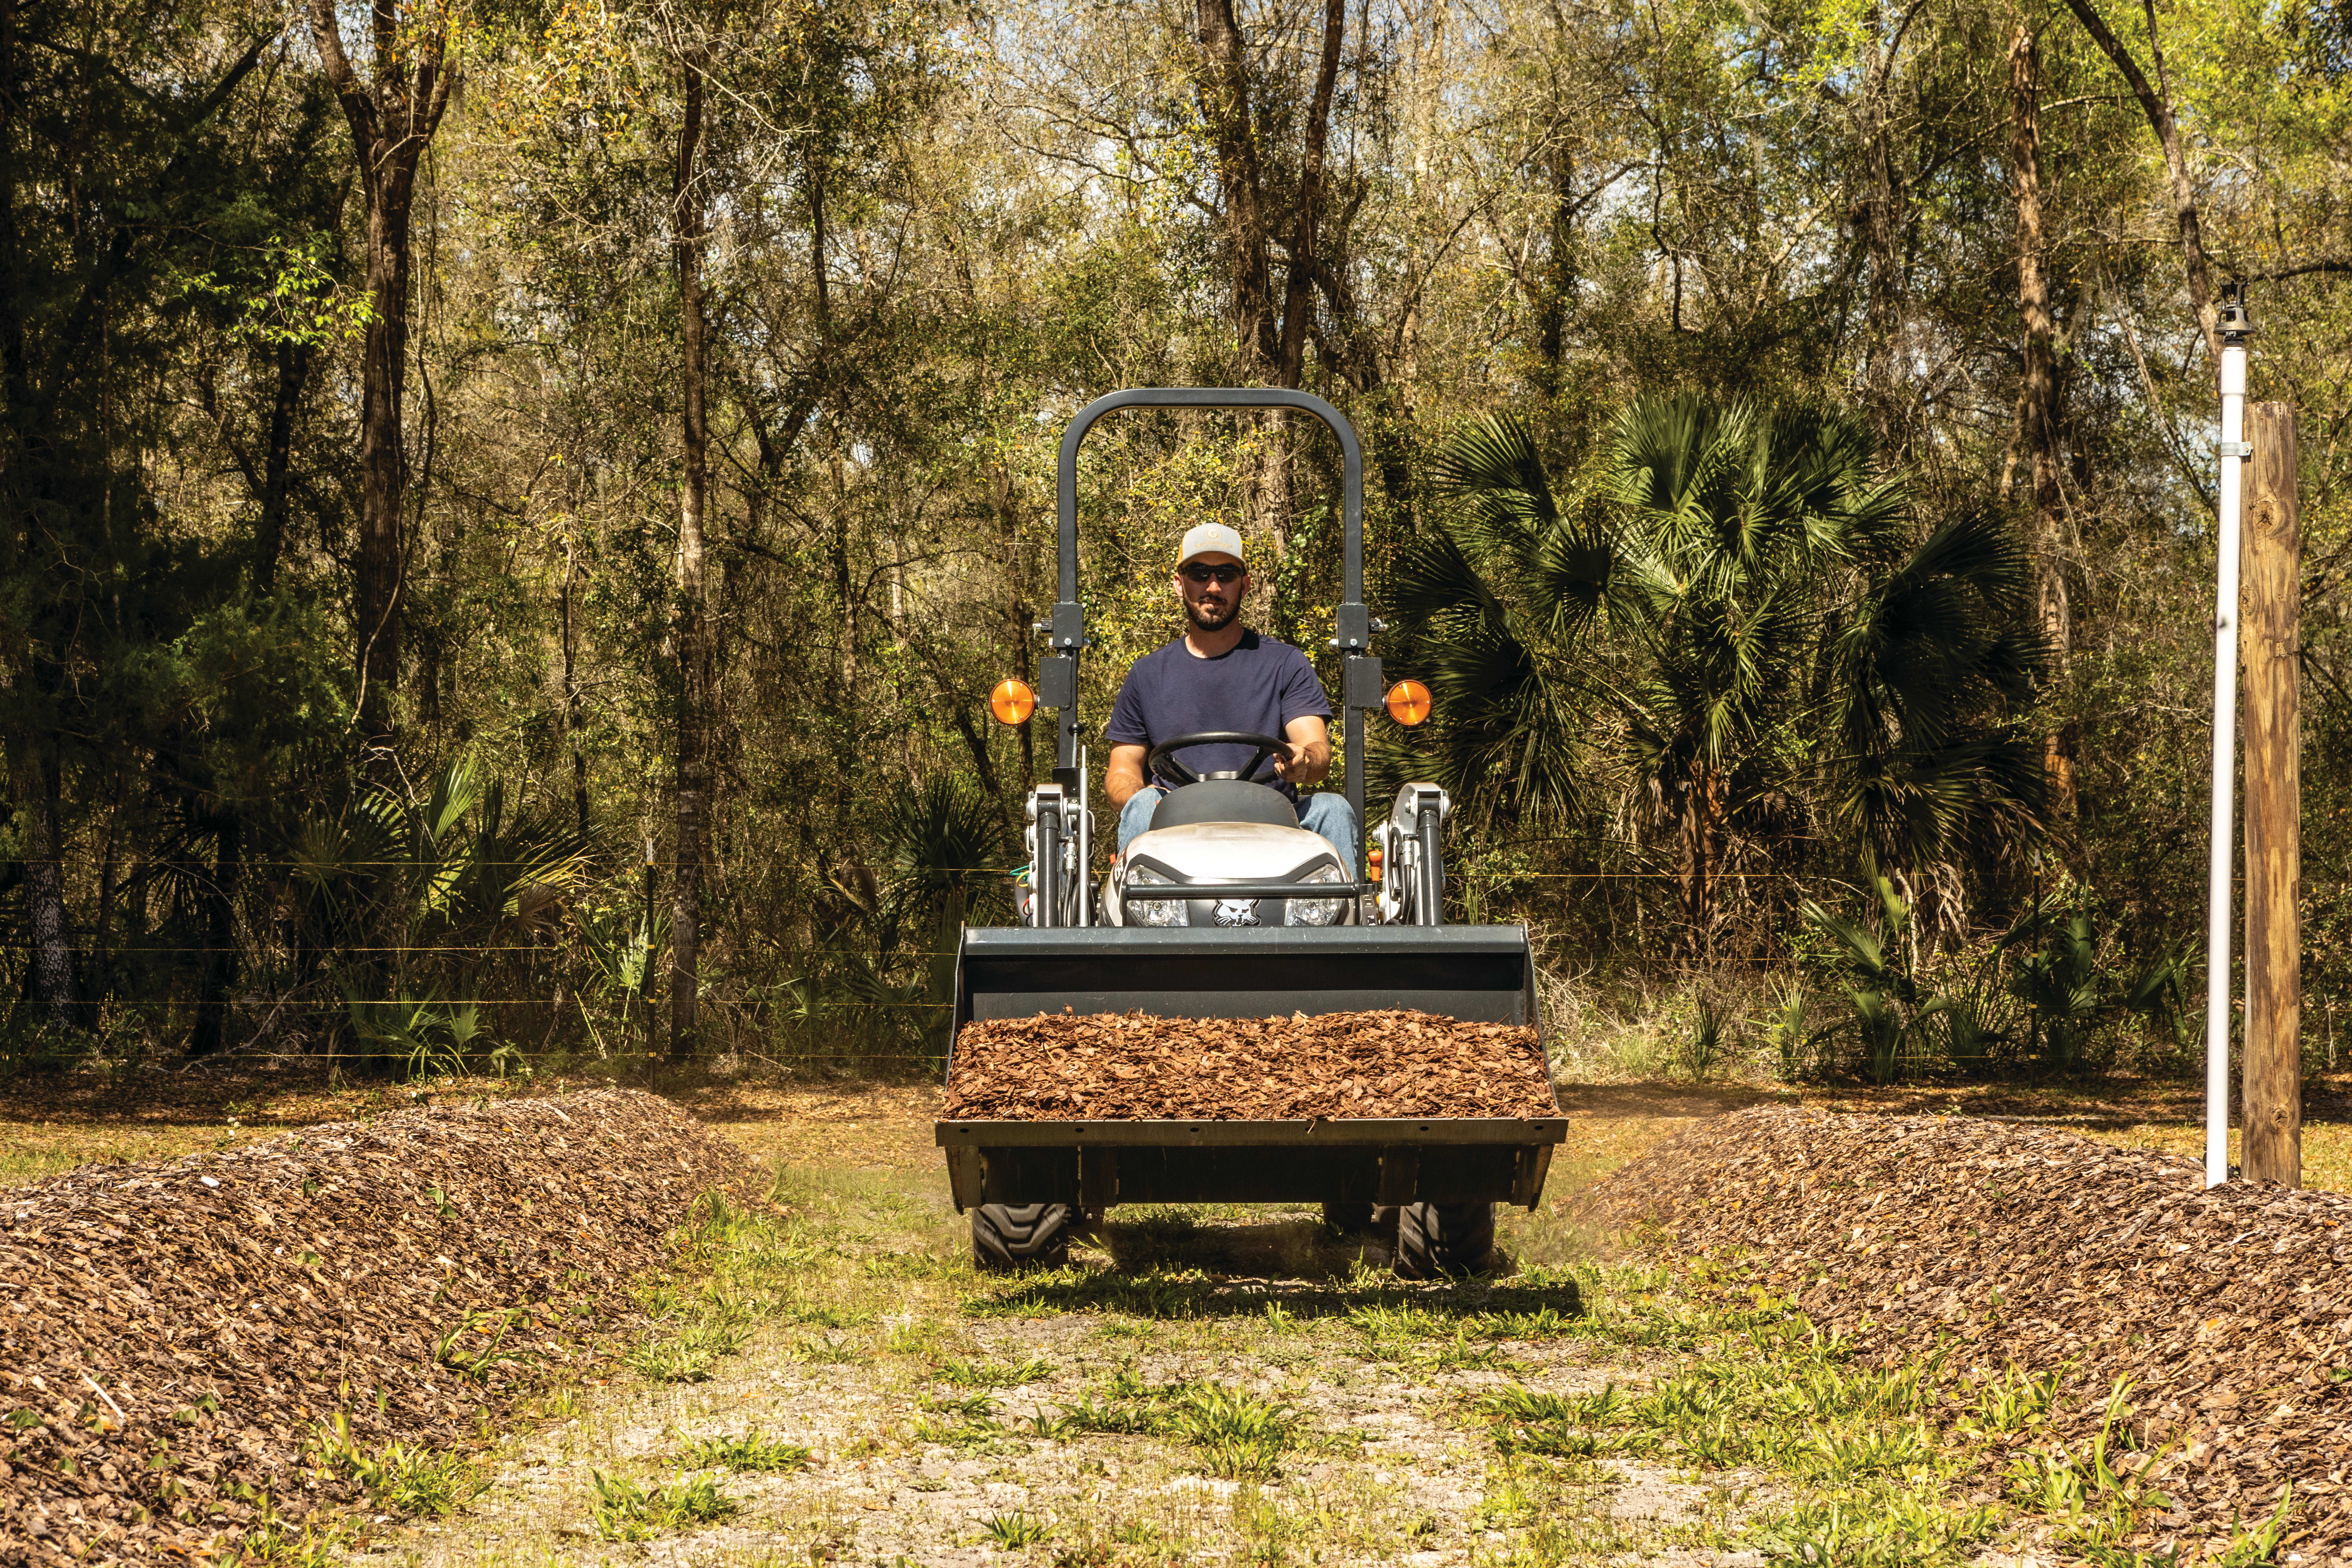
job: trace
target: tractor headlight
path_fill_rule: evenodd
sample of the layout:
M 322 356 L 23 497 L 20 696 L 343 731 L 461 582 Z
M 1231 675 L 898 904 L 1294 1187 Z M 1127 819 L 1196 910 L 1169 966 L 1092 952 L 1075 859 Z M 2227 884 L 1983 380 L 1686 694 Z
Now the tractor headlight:
M 1125 921 L 1129 926 L 1150 927 L 1181 927 L 1188 923 L 1188 908 L 1185 900 L 1175 899 L 1142 899 L 1126 900 L 1124 904 Z M 1128 887 L 1172 885 L 1174 879 L 1145 865 L 1139 864 L 1132 867 L 1127 877 Z
M 1340 923 L 1345 911 L 1345 900 L 1341 899 L 1307 899 L 1292 898 L 1286 900 L 1284 924 L 1287 926 L 1331 926 Z M 1318 868 L 1300 879 L 1303 884 L 1343 883 L 1348 879 L 1337 867 L 1327 865 Z

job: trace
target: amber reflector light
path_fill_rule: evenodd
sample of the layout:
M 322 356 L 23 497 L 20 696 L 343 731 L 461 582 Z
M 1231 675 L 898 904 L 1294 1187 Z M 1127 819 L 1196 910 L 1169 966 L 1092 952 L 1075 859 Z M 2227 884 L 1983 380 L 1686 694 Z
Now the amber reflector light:
M 1432 698 L 1429 689 L 1418 680 L 1402 680 L 1394 685 L 1386 692 L 1385 704 L 1388 713 L 1397 723 L 1409 727 L 1418 725 L 1428 717 L 1432 707 Z
M 999 683 L 992 691 L 989 700 L 992 715 L 999 722 L 1008 725 L 1018 725 L 1025 722 L 1034 712 L 1036 705 L 1035 695 L 1030 687 L 1018 679 L 1009 679 Z

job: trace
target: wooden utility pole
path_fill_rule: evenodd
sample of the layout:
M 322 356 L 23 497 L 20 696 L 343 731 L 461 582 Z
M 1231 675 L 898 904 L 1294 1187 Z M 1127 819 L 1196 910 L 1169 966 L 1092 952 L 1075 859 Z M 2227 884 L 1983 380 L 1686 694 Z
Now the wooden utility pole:
M 2300 535 L 2296 489 L 2297 461 L 2293 407 L 2279 402 L 2247 406 L 2244 431 L 2252 454 L 2244 462 L 2241 599 L 2242 654 L 2244 682 L 2245 974 L 2242 1169 L 2244 1178 L 2300 1185 L 2299 660 Z

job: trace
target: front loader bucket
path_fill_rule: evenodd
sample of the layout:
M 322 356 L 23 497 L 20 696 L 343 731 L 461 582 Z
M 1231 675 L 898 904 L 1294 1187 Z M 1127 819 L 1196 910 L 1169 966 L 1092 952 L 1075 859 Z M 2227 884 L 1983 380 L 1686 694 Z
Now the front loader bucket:
M 954 1022 L 1033 1016 L 1040 1013 L 1125 1014 L 1188 1018 L 1247 1017 L 1412 1008 L 1463 1020 L 1539 1026 L 1530 952 L 1524 927 L 1456 925 L 1230 930 L 1190 927 L 980 928 L 964 931 L 959 957 Z

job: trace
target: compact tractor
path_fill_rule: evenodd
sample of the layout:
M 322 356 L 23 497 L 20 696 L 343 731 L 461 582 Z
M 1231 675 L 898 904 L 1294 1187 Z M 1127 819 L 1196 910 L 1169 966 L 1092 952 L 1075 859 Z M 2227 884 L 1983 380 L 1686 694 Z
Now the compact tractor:
M 1171 737 L 1153 747 L 1150 770 L 1175 784 L 1108 876 L 1097 876 L 1078 698 L 1080 660 L 1087 643 L 1078 590 L 1076 463 L 1085 435 L 1104 416 L 1123 408 L 1290 408 L 1318 417 L 1336 436 L 1344 458 L 1342 599 L 1335 615 L 1345 793 L 1362 825 L 1368 712 L 1385 706 L 1402 722 L 1426 717 L 1428 694 L 1414 682 L 1386 690 L 1362 589 L 1361 451 L 1352 426 L 1332 405 L 1306 393 L 1270 389 L 1157 388 L 1118 391 L 1091 402 L 1066 425 L 1058 458 L 1057 589 L 1033 701 L 1056 712 L 1055 770 L 1026 804 L 1031 881 L 1017 927 L 966 929 L 959 952 L 953 1024 L 1070 1012 L 1202 1019 L 1412 1008 L 1464 1020 L 1541 1026 L 1526 928 L 1445 923 L 1443 837 L 1450 800 L 1435 784 L 1406 784 L 1354 856 L 1378 880 L 1358 880 L 1263 774 L 1281 738 L 1226 731 Z M 1415 1279 L 1476 1268 L 1492 1250 L 1496 1202 L 1535 1206 L 1566 1122 L 1553 1117 L 1273 1121 L 952 1121 L 937 1124 L 958 1209 L 970 1212 L 975 1259 L 982 1268 L 1060 1264 L 1074 1226 L 1118 1204 L 1318 1202 L 1333 1225 L 1357 1231 L 1395 1223 L 1394 1267 Z M 1190 747 L 1237 742 L 1259 749 L 1243 769 L 1196 775 L 1181 759 Z M 999 719 L 1027 719 L 1026 689 L 1012 682 Z

